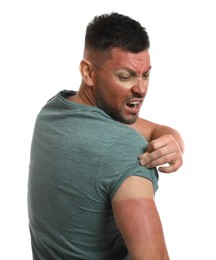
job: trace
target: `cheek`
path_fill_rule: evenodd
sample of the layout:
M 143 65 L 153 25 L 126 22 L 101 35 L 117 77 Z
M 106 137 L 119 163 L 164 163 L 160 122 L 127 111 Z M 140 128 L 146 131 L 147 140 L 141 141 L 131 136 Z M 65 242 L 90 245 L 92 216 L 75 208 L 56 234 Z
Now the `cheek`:
M 96 83 L 98 90 L 103 97 L 106 101 L 108 103 L 114 108 L 119 108 L 123 105 L 130 95 L 130 91 L 133 86 L 133 82 L 119 82 L 119 80 L 115 78 L 111 75 L 110 74 L 108 78 L 106 74 L 106 77 L 98 78 Z
M 113 104 L 117 107 L 121 107 L 123 105 L 129 94 L 129 92 L 127 88 L 123 87 L 122 86 L 118 84 L 119 85 L 112 86 L 114 87 L 110 89 L 109 94 L 109 99 L 111 103 L 112 101 L 112 105 Z

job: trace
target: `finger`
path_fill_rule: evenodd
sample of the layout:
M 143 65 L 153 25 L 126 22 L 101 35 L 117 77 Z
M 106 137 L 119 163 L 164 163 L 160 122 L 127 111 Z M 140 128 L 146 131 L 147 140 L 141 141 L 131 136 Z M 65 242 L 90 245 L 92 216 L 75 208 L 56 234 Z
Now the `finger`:
M 139 156 L 139 161 L 142 166 L 144 166 L 151 161 L 149 157 L 149 154 L 151 153 L 146 152 L 145 153 Z
M 147 148 L 147 152 L 154 152 L 152 151 L 157 150 L 161 148 L 162 147 L 167 146 L 167 144 L 172 145 L 173 149 L 176 149 L 176 145 L 178 146 L 176 142 L 176 141 L 172 135 L 164 135 L 164 136 L 157 139 L 153 140 L 148 144 Z
M 145 165 L 151 163 L 155 161 L 154 165 L 152 167 L 158 166 L 163 164 L 171 162 L 177 160 L 182 155 L 178 152 L 180 151 L 173 151 L 171 152 L 166 146 L 164 147 L 163 147 L 150 153 L 148 152 L 145 153 L 139 157 L 139 158 L 141 165 Z
M 180 153 L 173 153 L 167 154 L 159 158 L 152 153 L 147 153 L 145 157 L 144 156 L 140 158 L 140 164 L 147 167 L 147 168 L 151 168 L 159 166 L 161 166 L 168 163 L 170 165 L 165 168 L 172 166 L 172 167 L 167 170 L 171 169 L 171 170 L 176 168 L 176 171 L 183 163 L 183 159 Z
M 162 166 L 158 167 L 158 171 L 159 171 L 163 173 L 169 173 L 176 172 L 182 165 L 182 160 L 178 160 L 174 162 L 170 165 L 168 166 Z

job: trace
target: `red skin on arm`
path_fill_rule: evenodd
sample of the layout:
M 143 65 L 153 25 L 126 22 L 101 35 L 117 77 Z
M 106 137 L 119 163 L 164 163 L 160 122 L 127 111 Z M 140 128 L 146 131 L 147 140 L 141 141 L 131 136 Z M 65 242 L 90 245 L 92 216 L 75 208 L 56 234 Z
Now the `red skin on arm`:
M 167 260 L 169 259 L 167 251 L 160 218 L 154 201 L 152 185 L 151 181 L 141 177 L 131 176 L 121 185 L 113 199 L 112 205 L 116 223 L 124 239 L 130 255 L 131 259 L 136 260 Z

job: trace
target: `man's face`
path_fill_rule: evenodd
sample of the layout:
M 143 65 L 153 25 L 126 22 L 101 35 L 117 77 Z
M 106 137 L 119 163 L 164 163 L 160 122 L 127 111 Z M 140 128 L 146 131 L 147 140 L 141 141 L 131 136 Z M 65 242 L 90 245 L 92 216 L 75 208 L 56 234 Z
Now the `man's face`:
M 94 84 L 93 88 L 95 101 L 96 105 L 108 114 L 114 119 L 127 124 L 131 124 L 136 121 L 148 88 L 149 76 L 151 66 L 150 65 L 150 58 L 148 50 L 138 53 L 139 54 L 130 53 L 118 48 L 114 48 L 106 58 L 102 59 L 102 61 L 94 63 Z

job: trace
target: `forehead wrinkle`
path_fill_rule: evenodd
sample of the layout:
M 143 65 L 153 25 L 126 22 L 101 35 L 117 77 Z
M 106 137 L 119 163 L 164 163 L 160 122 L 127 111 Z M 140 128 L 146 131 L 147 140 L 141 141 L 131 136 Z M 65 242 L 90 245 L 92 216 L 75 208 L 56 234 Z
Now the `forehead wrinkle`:
M 131 74 L 135 75 L 139 74 L 143 74 L 147 73 L 151 70 L 152 66 L 150 65 L 148 69 L 143 72 L 138 72 L 135 70 L 128 67 L 121 67 L 117 70 L 124 70 L 130 73 Z

